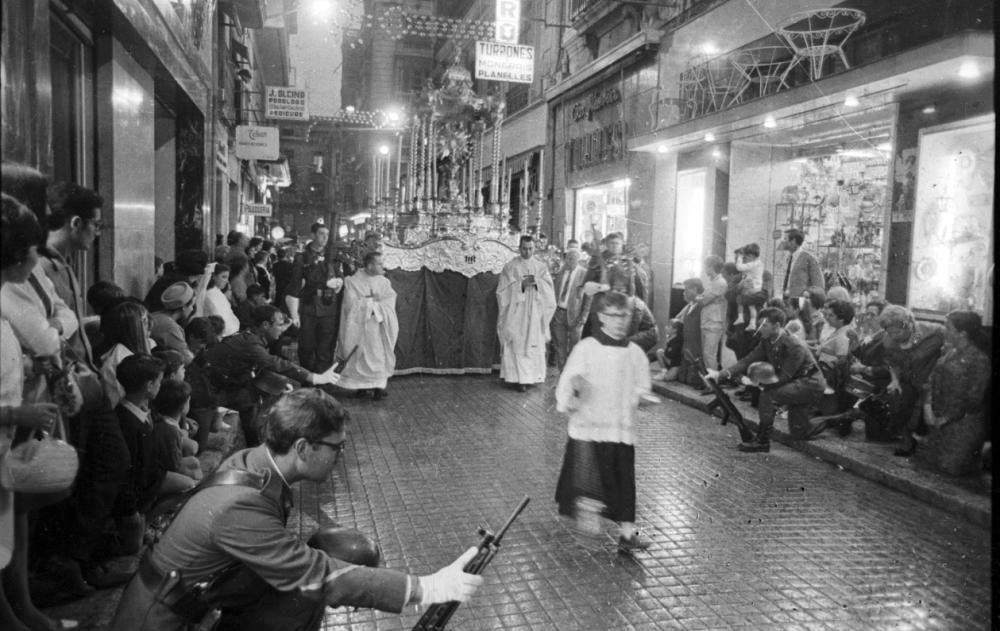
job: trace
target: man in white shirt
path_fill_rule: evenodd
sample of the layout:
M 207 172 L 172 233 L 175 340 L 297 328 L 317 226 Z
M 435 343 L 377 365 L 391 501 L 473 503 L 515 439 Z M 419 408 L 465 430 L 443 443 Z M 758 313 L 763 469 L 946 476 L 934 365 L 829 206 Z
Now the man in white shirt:
M 717 370 L 719 366 L 719 357 L 726 324 L 726 309 L 727 305 L 725 296 L 728 286 L 721 274 L 723 267 L 723 262 L 720 257 L 713 255 L 706 258 L 704 262 L 705 280 L 705 291 L 695 299 L 702 305 L 700 322 L 701 326 L 702 355 L 705 368 Z

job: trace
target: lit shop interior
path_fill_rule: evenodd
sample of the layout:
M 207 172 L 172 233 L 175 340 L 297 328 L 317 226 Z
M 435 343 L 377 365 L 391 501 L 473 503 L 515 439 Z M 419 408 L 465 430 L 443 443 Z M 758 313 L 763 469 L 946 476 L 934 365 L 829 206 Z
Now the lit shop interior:
M 886 236 L 892 196 L 890 169 L 893 153 L 892 133 L 895 125 L 896 105 L 892 104 L 845 115 L 841 114 L 797 127 L 766 130 L 764 134 L 731 143 L 730 209 L 730 235 L 739 235 L 743 230 L 739 223 L 747 219 L 768 227 L 771 237 L 764 266 L 774 271 L 776 283 L 784 279 L 781 264 L 787 258 L 775 247 L 786 229 L 797 228 L 804 232 L 809 246 L 819 259 L 822 269 L 831 276 L 826 283 L 847 287 L 856 301 L 864 305 L 869 297 L 884 292 Z
M 575 228 L 574 233 L 583 243 L 593 240 L 595 228 L 601 236 L 614 232 L 621 232 L 628 240 L 627 227 L 630 181 L 626 178 L 602 184 L 575 189 Z
M 859 305 L 884 291 L 887 236 L 892 196 L 893 135 L 897 105 L 889 104 L 844 114 L 831 108 L 825 113 L 812 112 L 809 121 L 785 119 L 780 126 L 767 120 L 757 133 L 743 133 L 739 139 L 711 148 L 711 165 L 684 169 L 685 156 L 680 154 L 677 178 L 677 207 L 674 240 L 674 283 L 701 273 L 701 260 L 715 248 L 713 242 L 723 241 L 727 260 L 732 260 L 734 250 L 749 243 L 758 243 L 766 269 L 774 271 L 774 292 L 780 291 L 786 257 L 778 247 L 787 229 L 798 228 L 806 234 L 806 246 L 817 255 L 829 281 L 847 287 Z

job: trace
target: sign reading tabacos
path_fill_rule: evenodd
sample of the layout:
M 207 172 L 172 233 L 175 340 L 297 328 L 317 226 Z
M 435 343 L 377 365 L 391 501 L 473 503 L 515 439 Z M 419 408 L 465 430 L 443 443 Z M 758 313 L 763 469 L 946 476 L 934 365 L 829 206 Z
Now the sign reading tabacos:
M 237 159 L 269 160 L 277 160 L 279 156 L 279 129 L 275 127 L 241 125 L 236 127 L 234 148 Z

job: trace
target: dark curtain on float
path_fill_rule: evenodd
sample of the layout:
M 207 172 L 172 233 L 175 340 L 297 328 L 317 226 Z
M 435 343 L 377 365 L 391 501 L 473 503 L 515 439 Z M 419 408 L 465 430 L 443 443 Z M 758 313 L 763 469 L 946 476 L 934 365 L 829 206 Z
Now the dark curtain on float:
M 496 333 L 497 307 L 495 292 L 498 282 L 498 274 L 482 273 L 470 278 L 453 271 L 433 272 L 423 268 L 419 271 L 387 270 L 386 274 L 397 294 L 396 310 L 400 326 L 396 349 L 396 371 L 460 372 L 471 369 L 478 372 L 489 370 L 499 362 L 499 347 Z

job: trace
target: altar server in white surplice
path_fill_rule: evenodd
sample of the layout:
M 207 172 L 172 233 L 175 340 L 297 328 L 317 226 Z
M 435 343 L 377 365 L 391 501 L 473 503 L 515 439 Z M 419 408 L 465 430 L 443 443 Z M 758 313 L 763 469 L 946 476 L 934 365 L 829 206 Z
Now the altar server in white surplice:
M 364 268 L 344 280 L 344 302 L 339 334 L 338 361 L 346 358 L 357 345 L 357 350 L 347 363 L 339 383 L 340 387 L 356 391 L 360 395 L 381 399 L 387 396 L 386 386 L 388 378 L 393 374 L 396 361 L 394 350 L 399 331 L 399 325 L 396 313 L 396 294 L 384 273 L 381 252 L 370 252 L 364 256 Z
M 523 392 L 528 385 L 544 382 L 546 375 L 546 345 L 550 337 L 550 323 L 556 308 L 555 294 L 552 279 L 547 265 L 533 256 L 535 244 L 531 236 L 522 236 L 519 245 L 519 256 L 507 263 L 502 270 L 496 293 L 499 307 L 497 328 L 501 347 L 501 379 Z

